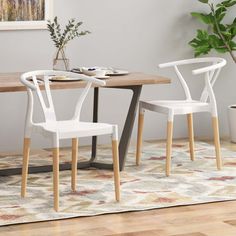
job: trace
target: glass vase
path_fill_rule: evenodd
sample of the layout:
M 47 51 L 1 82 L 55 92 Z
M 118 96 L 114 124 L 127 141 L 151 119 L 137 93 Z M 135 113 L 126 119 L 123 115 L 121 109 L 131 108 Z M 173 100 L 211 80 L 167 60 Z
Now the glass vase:
M 69 59 L 66 57 L 65 50 L 64 48 L 58 49 L 55 56 L 53 60 L 53 70 L 57 70 L 68 71 L 70 70 L 69 65 Z

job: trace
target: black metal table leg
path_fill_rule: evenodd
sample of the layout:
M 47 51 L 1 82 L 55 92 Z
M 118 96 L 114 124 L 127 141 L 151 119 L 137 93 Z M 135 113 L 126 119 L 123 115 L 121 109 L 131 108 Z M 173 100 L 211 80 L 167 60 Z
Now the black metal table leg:
M 119 147 L 119 158 L 120 170 L 123 170 L 125 165 L 126 158 L 128 151 L 129 146 L 134 124 L 138 106 L 139 102 L 140 95 L 142 90 L 142 86 L 137 86 L 130 88 L 133 92 L 133 94 L 131 102 L 124 126 L 120 140 Z
M 125 123 L 120 140 L 119 147 L 119 158 L 120 170 L 122 171 L 124 168 L 127 154 L 130 142 L 130 140 L 134 124 L 136 114 L 140 96 L 142 88 L 142 84 L 137 86 L 121 87 L 117 87 L 120 89 L 129 89 L 133 91 L 133 95 L 131 101 L 128 113 L 126 119 Z M 104 169 L 110 169 L 114 168 L 112 164 L 101 163 L 97 162 L 92 162 L 91 165 L 92 167 Z
M 94 87 L 94 91 L 93 108 L 93 122 L 98 122 L 98 111 L 99 95 L 99 89 L 97 86 L 95 89 Z M 92 139 L 92 150 L 90 162 L 91 160 L 91 162 L 95 160 L 96 156 L 97 148 L 97 136 L 93 136 Z

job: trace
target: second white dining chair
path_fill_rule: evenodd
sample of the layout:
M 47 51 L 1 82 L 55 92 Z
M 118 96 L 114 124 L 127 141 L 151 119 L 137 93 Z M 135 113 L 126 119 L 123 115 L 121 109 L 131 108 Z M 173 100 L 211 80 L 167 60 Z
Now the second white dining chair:
M 144 112 L 147 110 L 166 114 L 168 119 L 167 126 L 166 160 L 166 176 L 170 176 L 171 165 L 172 143 L 174 115 L 187 115 L 189 135 L 189 141 L 191 160 L 194 160 L 194 143 L 193 120 L 193 113 L 203 112 L 207 112 L 211 114 L 214 134 L 214 141 L 216 154 L 217 168 L 221 170 L 222 163 L 220 150 L 220 146 L 218 122 L 217 105 L 213 89 L 213 87 L 218 77 L 222 67 L 226 65 L 226 60 L 221 58 L 198 58 L 196 59 L 192 59 L 177 61 L 161 64 L 159 66 L 160 68 L 173 67 L 181 84 L 185 94 L 186 98 L 185 100 L 172 100 L 170 101 L 166 100 L 140 101 L 139 108 L 138 133 L 137 141 L 136 160 L 136 164 L 139 165 L 141 158 L 142 138 L 144 119 Z M 205 86 L 199 100 L 193 100 L 189 89 L 185 80 L 178 67 L 191 64 L 203 64 L 202 63 L 209 64 L 201 68 L 192 71 L 193 75 L 204 75 L 205 81 Z
M 115 197 L 118 202 L 120 199 L 120 183 L 119 166 L 118 143 L 118 132 L 117 125 L 113 125 L 104 123 L 98 123 L 84 122 L 80 121 L 80 116 L 82 105 L 93 83 L 98 86 L 105 86 L 105 81 L 83 75 L 80 75 L 75 73 L 60 71 L 43 70 L 41 71 L 34 71 L 22 74 L 21 81 L 27 88 L 28 94 L 28 105 L 25 126 L 25 131 L 23 153 L 22 185 L 21 190 L 21 196 L 25 198 L 27 181 L 30 146 L 31 136 L 32 132 L 37 132 L 47 137 L 51 138 L 53 150 L 53 180 L 54 202 L 54 207 L 55 211 L 59 211 L 59 140 L 64 139 L 72 139 L 72 165 L 71 186 L 73 191 L 76 191 L 77 169 L 78 147 L 78 138 L 83 137 L 103 135 L 110 134 L 112 139 L 112 146 L 114 173 L 115 189 Z M 65 76 L 68 78 L 77 78 L 77 79 L 85 82 L 85 87 L 77 102 L 73 118 L 69 120 L 57 121 L 50 89 L 50 76 Z M 33 120 L 34 102 L 34 96 L 34 92 L 40 103 L 44 117 L 44 121 L 40 123 L 35 123 Z M 39 85 L 38 78 L 40 78 L 43 82 L 45 89 L 45 99 Z

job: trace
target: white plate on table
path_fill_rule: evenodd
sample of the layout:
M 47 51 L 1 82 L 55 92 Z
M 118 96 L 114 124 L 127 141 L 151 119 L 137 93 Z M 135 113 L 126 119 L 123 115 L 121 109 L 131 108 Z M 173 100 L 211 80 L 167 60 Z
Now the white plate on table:
M 130 73 L 128 71 L 115 69 L 109 70 L 108 68 L 106 75 L 109 76 L 115 76 L 126 75 Z

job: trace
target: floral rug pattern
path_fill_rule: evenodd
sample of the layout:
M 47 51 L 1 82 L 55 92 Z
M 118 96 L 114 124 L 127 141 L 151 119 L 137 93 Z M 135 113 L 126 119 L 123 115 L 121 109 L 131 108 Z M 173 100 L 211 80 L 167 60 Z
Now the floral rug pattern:
M 131 147 L 128 154 L 125 170 L 121 174 L 121 203 L 115 203 L 113 179 L 113 172 L 105 170 L 96 170 L 94 169 L 78 171 L 78 179 L 77 192 L 73 193 L 70 189 L 70 171 L 60 171 L 60 212 L 56 213 L 53 209 L 52 180 L 52 173 L 30 174 L 28 180 L 27 196 L 24 200 L 20 198 L 20 192 L 21 176 L 17 175 L 16 176 L 0 177 L 0 226 L 13 224 L 61 219 L 83 216 L 97 215 L 101 214 L 154 209 L 182 205 L 187 205 L 219 201 L 232 200 L 236 199 L 236 152 L 226 149 L 222 149 L 222 154 L 224 162 L 224 167 L 222 171 L 216 171 L 215 155 L 213 146 L 203 142 L 197 142 L 195 153 L 196 159 L 193 163 L 189 158 L 188 143 L 184 141 L 176 141 L 173 146 L 172 167 L 172 173 L 170 177 L 165 177 L 165 143 L 146 142 L 144 145 L 141 164 L 139 167 L 135 166 L 135 146 Z M 22 156 L 17 154 L 10 155 L 0 154 L 0 169 L 21 166 Z M 36 152 L 32 152 L 30 159 L 30 166 L 39 165 L 51 163 L 51 153 L 47 150 L 43 150 Z M 111 151 L 110 146 L 101 146 L 98 151 L 99 159 L 105 162 L 111 161 Z M 61 162 L 69 162 L 71 153 L 69 149 L 62 149 L 61 154 Z M 91 154 L 88 149 L 84 149 L 79 152 L 80 158 L 84 159 Z

